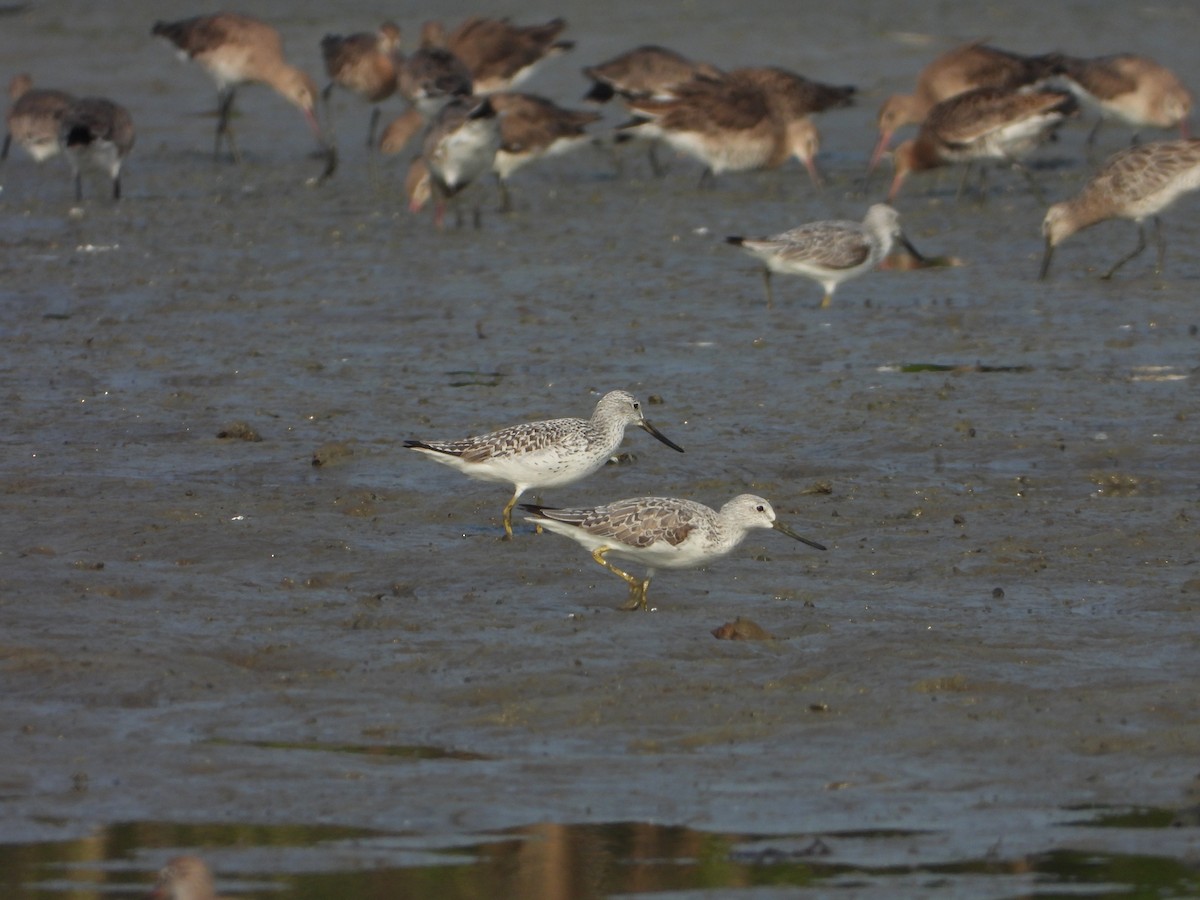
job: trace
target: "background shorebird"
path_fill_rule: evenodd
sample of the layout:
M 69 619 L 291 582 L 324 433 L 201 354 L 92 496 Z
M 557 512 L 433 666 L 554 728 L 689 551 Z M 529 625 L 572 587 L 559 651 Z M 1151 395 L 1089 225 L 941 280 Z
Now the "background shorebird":
M 493 166 L 500 187 L 502 212 L 512 209 L 507 182 L 514 172 L 534 161 L 566 153 L 590 143 L 595 139 L 587 131 L 587 126 L 600 120 L 602 116 L 595 112 L 566 109 L 545 98 L 531 94 L 515 92 L 498 92 L 488 96 L 499 117 L 500 145 L 495 155 Z
M 315 114 L 317 87 L 308 75 L 285 60 L 281 35 L 274 27 L 260 20 L 236 13 L 223 12 L 170 22 L 159 21 L 153 26 L 152 34 L 166 38 L 177 47 L 181 56 L 196 62 L 212 77 L 218 87 L 218 116 L 214 145 L 214 159 L 219 159 L 222 143 L 227 141 L 232 159 L 240 162 L 240 156 L 229 120 L 237 88 L 248 83 L 264 83 L 302 111 L 326 159 L 326 166 L 321 178 L 330 176 L 338 164 L 332 146 L 326 144 Z
M 480 436 L 450 441 L 407 440 L 404 445 L 476 479 L 512 484 L 515 492 L 502 513 L 506 537 L 512 538 L 511 513 L 518 499 L 528 489 L 560 486 L 578 481 L 602 467 L 621 444 L 627 425 L 636 425 L 679 453 L 684 450 L 659 432 L 644 416 L 640 402 L 627 392 L 618 390 L 607 393 L 598 402 L 590 419 L 564 418 L 516 425 Z
M 659 140 L 704 164 L 705 168 L 700 181 L 703 186 L 723 172 L 776 168 L 793 155 L 804 164 L 815 185 L 822 182 L 814 160 L 819 147 L 819 136 L 815 126 L 806 115 L 797 115 L 761 85 L 748 79 L 711 79 L 699 78 L 677 87 L 671 98 L 631 100 L 627 104 L 636 117 L 618 128 L 623 135 Z
M 1045 251 L 1039 277 L 1044 280 L 1048 274 L 1055 247 L 1076 232 L 1111 218 L 1130 219 L 1138 225 L 1138 242 L 1133 251 L 1118 260 L 1101 278 L 1108 279 L 1123 265 L 1143 252 L 1146 246 L 1144 220 L 1153 216 L 1158 250 L 1156 272 L 1161 273 L 1165 256 L 1165 242 L 1157 215 L 1182 195 L 1200 187 L 1200 139 L 1187 139 L 1134 146 L 1115 154 L 1088 182 L 1079 194 L 1072 199 L 1054 204 L 1047 211 L 1042 228 L 1045 241 Z
M 10 81 L 9 94 L 11 104 L 6 116 L 6 134 L 0 153 L 0 161 L 6 160 L 13 140 L 22 147 L 36 162 L 40 163 L 58 154 L 61 150 L 60 125 L 63 114 L 75 99 L 69 94 L 59 90 L 33 88 L 32 78 L 27 74 L 19 74 Z
M 698 77 L 719 78 L 723 75 L 720 69 L 707 63 L 693 61 L 675 51 L 656 45 L 642 45 L 597 65 L 585 67 L 582 72 L 593 83 L 583 99 L 598 103 L 606 103 L 616 96 L 624 102 L 649 99 L 664 100 L 673 98 L 676 89 Z M 654 174 L 661 175 L 663 170 L 656 156 L 656 141 L 650 140 L 647 146 L 648 161 Z
M 423 142 L 422 154 L 409 174 L 406 184 L 410 191 L 409 204 L 411 212 L 419 210 L 418 191 L 420 183 L 419 171 L 422 166 L 429 176 L 427 187 L 436 198 L 435 227 L 443 227 L 446 203 L 459 197 L 461 192 L 493 167 L 500 140 L 500 134 L 496 111 L 489 98 L 459 97 L 443 106 L 430 125 Z M 480 226 L 480 211 L 476 205 L 474 216 L 475 227 Z M 462 215 L 456 201 L 455 209 L 458 225 L 462 225 Z
M 330 81 L 322 92 L 332 135 L 332 115 L 331 96 L 335 86 L 344 88 L 373 106 L 368 128 L 367 147 L 374 148 L 375 133 L 380 115 L 379 105 L 395 93 L 398 79 L 398 57 L 402 33 L 397 25 L 389 21 L 383 23 L 376 33 L 363 32 L 345 36 L 329 34 L 324 37 L 320 44 L 326 71 Z
M 1057 82 L 1070 91 L 1086 106 L 1098 112 L 1099 117 L 1087 140 L 1088 147 L 1092 146 L 1105 119 L 1117 120 L 1133 128 L 1135 143 L 1142 128 L 1179 128 L 1182 138 L 1188 138 L 1188 120 L 1193 104 L 1192 94 L 1174 73 L 1156 62 L 1145 57 L 1127 53 L 1094 58 L 1063 57 L 1062 74 Z
M 1014 166 L 1027 178 L 1033 191 L 1040 199 L 1041 191 L 1033 177 L 1020 163 L 1020 159 L 1046 140 L 1065 118 L 1077 113 L 1077 103 L 1069 93 L 1049 90 L 1014 91 L 1000 88 L 981 88 L 957 95 L 936 105 L 923 123 L 917 137 L 901 143 L 894 152 L 895 171 L 887 200 L 893 202 L 910 173 L 947 165 L 988 160 L 999 160 Z M 967 172 L 958 190 L 961 196 Z
M 974 41 L 949 50 L 931 62 L 919 73 L 913 94 L 896 94 L 889 97 L 880 108 L 877 119 L 879 136 L 868 166 L 868 175 L 872 172 L 886 151 L 895 132 L 904 125 L 922 123 L 935 105 L 963 93 L 981 88 L 1016 89 L 1036 84 L 1057 74 L 1061 68 L 1061 56 L 1053 53 L 1036 56 L 1027 56 L 990 46 L 981 41 Z
M 897 210 L 884 204 L 876 204 L 870 207 L 862 223 L 839 220 L 830 220 L 811 223 L 769 237 L 753 238 L 734 236 L 726 238 L 727 242 L 741 247 L 763 262 L 763 274 L 768 308 L 772 306 L 771 272 L 805 276 L 821 284 L 825 291 L 820 308 L 828 308 L 838 285 L 872 269 L 891 252 L 894 243 L 899 242 L 918 260 L 923 259 L 901 231 Z
M 630 498 L 599 507 L 557 509 L 523 503 L 521 508 L 531 514 L 526 521 L 574 540 L 591 552 L 594 560 L 629 584 L 630 596 L 622 610 L 647 609 L 647 591 L 657 569 L 695 568 L 719 559 L 735 549 L 752 529 L 771 528 L 821 551 L 827 547 L 801 536 L 779 520 L 770 504 L 761 497 L 742 493 L 723 505 L 719 511 L 686 499 L 655 497 Z M 632 560 L 648 567 L 644 578 L 639 579 L 608 562 L 608 556 Z
M 108 99 L 95 97 L 86 97 L 75 101 L 64 111 L 60 125 L 60 140 L 71 166 L 74 178 L 76 202 L 82 201 L 82 170 L 92 168 L 102 172 L 111 180 L 113 200 L 121 198 L 120 171 L 125 159 L 132 148 L 135 138 L 135 128 L 128 110 Z
M 470 72 L 476 94 L 490 94 L 498 91 L 511 90 L 526 80 L 546 61 L 573 48 L 575 42 L 557 39 L 568 24 L 560 17 L 540 25 L 516 26 L 508 18 L 494 19 L 475 16 L 465 20 L 450 33 L 446 45 L 466 66 Z

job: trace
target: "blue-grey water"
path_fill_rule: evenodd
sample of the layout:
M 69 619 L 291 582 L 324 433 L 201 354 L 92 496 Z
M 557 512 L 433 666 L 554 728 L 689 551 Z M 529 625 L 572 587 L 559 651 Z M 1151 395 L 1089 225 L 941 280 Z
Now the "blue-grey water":
M 297 112 L 263 87 L 239 95 L 241 167 L 211 162 L 213 85 L 148 34 L 152 21 L 202 12 L 195 3 L 32 3 L 0 9 L 2 77 L 29 70 L 39 85 L 119 99 L 140 129 L 117 206 L 94 181 L 77 208 L 62 159 L 38 167 L 16 150 L 0 170 L 0 333 L 4 399 L 0 491 L 0 885 L 14 898 L 139 893 L 171 852 L 204 852 L 230 894 L 328 896 L 844 896 L 1001 897 L 1091 889 L 1183 896 L 1200 892 L 1200 634 L 1200 479 L 1197 461 L 1200 255 L 1194 197 L 1166 212 L 1167 269 L 1156 277 L 1150 251 L 1105 283 L 1096 277 L 1136 242 L 1132 224 L 1104 223 L 1061 246 L 1049 283 L 1037 282 L 1043 208 L 1017 174 L 992 172 L 986 202 L 955 201 L 958 172 L 913 176 L 896 204 L 915 245 L 961 266 L 871 273 L 843 286 L 827 311 L 813 282 L 778 276 L 769 310 L 755 262 L 722 241 L 830 217 L 857 218 L 886 192 L 887 173 L 859 192 L 878 105 L 940 51 L 977 36 L 1018 51 L 1145 52 L 1200 88 L 1194 48 L 1200 11 L 1188 3 L 967 4 L 577 3 L 507 10 L 525 22 L 566 15 L 577 46 L 527 87 L 580 106 L 583 66 L 651 41 L 724 66 L 769 62 L 861 90 L 858 106 L 820 117 L 827 188 L 817 193 L 801 167 L 726 177 L 698 191 L 699 166 L 663 153 L 670 171 L 653 178 L 639 147 L 587 150 L 514 176 L 515 214 L 499 216 L 491 184 L 478 188 L 484 227 L 436 232 L 401 196 L 407 154 L 370 164 L 361 143 L 368 111 L 343 96 L 337 102 L 341 171 L 317 189 L 311 137 Z M 660 573 L 651 586 L 651 614 L 620 613 L 626 587 L 565 539 L 524 529 L 513 543 L 497 542 L 506 487 L 469 481 L 402 448 L 404 439 L 465 436 L 522 420 L 588 414 L 600 392 L 629 388 L 683 456 L 632 430 L 624 448 L 635 460 L 530 500 L 572 506 L 643 494 L 677 494 L 715 505 L 744 490 L 766 495 L 793 528 L 830 546 L 823 554 L 764 531 L 708 570 Z M 371 4 L 264 1 L 241 7 L 277 23 L 296 62 L 317 75 L 321 35 L 373 28 L 381 11 Z M 1034 172 L 1051 200 L 1072 195 L 1089 173 L 1081 121 L 1035 155 Z M 412 38 L 428 15 L 456 23 L 479 5 L 388 9 Z M 742 615 L 775 639 L 718 642 L 711 630 Z M 1129 142 L 1115 125 L 1100 134 L 1102 154 Z

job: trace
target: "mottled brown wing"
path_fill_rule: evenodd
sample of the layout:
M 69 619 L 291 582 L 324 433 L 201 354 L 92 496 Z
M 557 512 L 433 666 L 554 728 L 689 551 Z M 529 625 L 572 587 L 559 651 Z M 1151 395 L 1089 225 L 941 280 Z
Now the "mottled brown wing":
M 989 134 L 1022 119 L 1044 114 L 1058 108 L 1065 108 L 1073 104 L 1073 98 L 1065 92 L 1047 91 L 1017 92 L 999 88 L 981 88 L 957 96 L 937 105 L 930 113 L 925 126 L 949 146 L 965 146 L 980 140 Z
M 1104 168 L 1088 186 L 1089 190 L 1120 197 L 1147 197 L 1159 191 L 1183 172 L 1200 166 L 1200 140 L 1162 142 L 1140 145 L 1120 152 L 1112 157 Z
M 687 537 L 696 527 L 693 523 L 679 525 L 663 532 L 663 538 L 669 545 L 676 546 L 683 542 Z
M 817 82 L 780 67 L 749 67 L 731 71 L 728 76 L 730 81 L 740 81 L 767 91 L 772 102 L 789 117 L 800 117 L 833 108 L 851 105 L 856 89 L 852 86 L 838 87 Z
M 870 255 L 871 249 L 863 234 L 861 226 L 851 222 L 823 222 L 794 229 L 779 236 L 781 245 L 780 254 L 789 261 L 800 263 L 809 262 L 833 269 L 848 269 L 863 264 Z
M 970 45 L 970 52 L 965 52 L 961 58 L 963 76 L 971 84 L 1005 87 L 1016 87 L 1028 82 L 1028 68 L 1024 58 L 1016 54 L 978 42 Z
M 586 437 L 580 430 L 580 421 L 573 419 L 560 419 L 516 425 L 483 435 L 450 442 L 430 442 L 433 449 L 458 455 L 465 461 L 474 462 L 541 451 L 553 446 L 565 452 L 586 443 Z
M 598 65 L 585 68 L 584 73 L 591 79 L 610 84 L 617 90 L 624 92 L 630 97 L 645 96 L 661 88 L 682 83 L 690 79 L 699 67 L 690 60 L 675 51 L 656 45 L 643 45 Z
M 586 125 L 602 118 L 598 113 L 564 109 L 546 98 L 524 93 L 503 92 L 490 95 L 492 104 L 500 115 L 500 127 L 502 148 L 509 152 L 519 152 L 530 147 L 547 147 L 559 138 L 582 135 Z
M 488 77 L 508 77 L 544 56 L 549 47 L 567 25 L 563 19 L 555 19 L 542 25 L 522 27 L 512 25 L 508 19 L 486 19 L 478 16 L 467 18 L 448 38 L 448 47 L 465 62 L 476 79 L 483 80 Z
M 678 101 L 668 106 L 659 119 L 665 128 L 681 131 L 739 131 L 753 128 L 770 116 L 770 110 L 762 90 L 705 79 L 692 81 L 677 89 Z
M 696 528 L 689 511 L 669 502 L 660 502 L 653 498 L 636 498 L 628 501 L 622 501 L 582 513 L 576 521 L 583 528 L 595 535 L 605 537 L 630 547 L 645 548 L 662 541 L 674 546 L 682 542 Z M 556 511 L 555 518 L 561 518 L 570 511 Z

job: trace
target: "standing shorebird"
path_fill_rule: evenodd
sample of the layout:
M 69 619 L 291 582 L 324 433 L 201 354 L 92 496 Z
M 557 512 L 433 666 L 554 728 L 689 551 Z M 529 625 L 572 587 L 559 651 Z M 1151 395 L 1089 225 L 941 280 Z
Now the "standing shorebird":
M 336 153 L 324 140 L 315 113 L 317 90 L 315 83 L 307 74 L 288 63 L 284 56 L 282 38 L 276 29 L 263 21 L 236 13 L 223 12 L 170 22 L 159 21 L 153 26 L 152 35 L 165 37 L 174 44 L 183 58 L 194 60 L 214 79 L 218 89 L 218 118 L 215 135 L 214 160 L 219 158 L 222 143 L 227 141 L 232 158 L 241 161 L 229 120 L 237 87 L 249 83 L 265 83 L 302 111 L 326 159 L 326 168 L 321 177 L 332 175 L 337 163 Z
M 507 182 L 514 172 L 533 161 L 564 154 L 593 141 L 586 127 L 602 118 L 599 113 L 566 109 L 545 98 L 532 94 L 512 92 L 499 92 L 490 95 L 489 100 L 499 116 L 500 145 L 496 153 L 493 166 L 500 187 L 502 212 L 512 209 Z
M 447 46 L 470 70 L 475 94 L 486 94 L 512 89 L 530 77 L 544 62 L 573 48 L 575 42 L 557 39 L 567 25 L 564 19 L 557 18 L 540 25 L 524 26 L 513 25 L 509 19 L 492 19 L 475 16 L 465 20 L 448 36 Z
M 375 133 L 380 115 L 379 104 L 394 94 L 397 88 L 398 72 L 398 57 L 402 32 L 394 22 L 383 22 L 376 33 L 361 32 L 345 36 L 329 34 L 323 38 L 320 45 L 325 66 L 330 82 L 322 92 L 327 111 L 327 121 L 332 121 L 330 100 L 334 87 L 339 86 L 355 94 L 372 105 L 367 141 L 367 148 L 374 148 Z
M 646 609 L 648 586 L 658 568 L 676 569 L 703 566 L 732 552 L 752 529 L 773 529 L 821 551 L 827 547 L 800 535 L 778 520 L 772 506 L 761 497 L 744 493 L 733 498 L 717 511 L 691 500 L 657 497 L 631 498 L 595 508 L 554 509 L 525 503 L 520 508 L 532 514 L 525 520 L 575 541 L 590 551 L 594 560 L 629 584 L 629 598 L 622 610 Z M 609 563 L 607 556 L 628 559 L 648 566 L 645 578 L 639 579 Z
M 457 198 L 462 191 L 485 173 L 491 170 L 500 144 L 500 134 L 496 111 L 488 98 L 463 97 L 447 103 L 437 114 L 425 136 L 420 162 L 428 173 L 431 188 L 436 196 L 435 227 L 443 227 L 446 202 Z M 475 212 L 475 225 L 479 228 L 480 216 L 477 205 Z M 456 205 L 456 217 L 461 226 L 461 212 Z M 410 208 L 415 211 L 414 198 L 410 193 Z
M 1070 200 L 1054 204 L 1047 211 L 1042 228 L 1045 244 L 1045 251 L 1039 277 L 1044 280 L 1048 276 L 1054 248 L 1075 233 L 1105 220 L 1119 218 L 1132 220 L 1138 226 L 1138 243 L 1134 250 L 1117 261 L 1102 278 L 1110 279 L 1119 268 L 1146 249 L 1144 219 L 1153 216 L 1158 250 L 1156 271 L 1161 273 L 1165 256 L 1165 240 L 1162 235 L 1158 214 L 1183 194 L 1200 188 L 1200 138 L 1137 145 L 1117 153 L 1092 177 L 1079 194 Z
M 61 152 L 60 127 L 63 114 L 74 100 L 71 95 L 61 91 L 48 89 L 34 89 L 31 77 L 27 74 L 19 74 L 10 81 L 9 94 L 11 104 L 6 117 L 7 132 L 0 153 L 0 161 L 6 160 L 12 143 L 14 140 L 39 164 Z
M 723 76 L 723 71 L 709 64 L 695 62 L 673 50 L 657 45 L 642 45 L 597 65 L 585 67 L 582 73 L 593 83 L 583 99 L 598 103 L 606 103 L 617 96 L 625 103 L 641 100 L 671 100 L 677 88 L 699 77 L 718 79 Z M 657 142 L 651 140 L 648 145 L 647 156 L 654 175 L 662 175 L 663 169 L 656 156 Z
M 952 164 L 988 160 L 1000 160 L 1016 167 L 1025 175 L 1035 193 L 1040 195 L 1040 190 L 1030 174 L 1018 161 L 1049 138 L 1066 117 L 1077 113 L 1078 105 L 1069 93 L 1049 90 L 1015 91 L 993 88 L 982 88 L 958 95 L 940 103 L 930 111 L 917 137 L 901 143 L 894 152 L 895 174 L 886 200 L 893 202 L 909 173 Z
M 626 391 L 607 392 L 598 402 L 590 419 L 564 418 L 516 425 L 476 437 L 450 441 L 406 440 L 404 446 L 418 451 L 475 479 L 512 484 L 515 492 L 502 513 L 506 537 L 512 538 L 511 512 L 523 493 L 529 489 L 561 486 L 578 481 L 602 467 L 621 444 L 627 425 L 636 425 L 679 453 L 684 450 L 663 435 L 644 418 L 640 402 Z
M 216 895 L 213 875 L 208 865 L 200 856 L 185 855 L 171 858 L 160 872 L 155 886 L 150 896 L 154 900 L 221 900 Z
M 1060 71 L 1062 58 L 1057 54 L 1025 56 L 987 45 L 980 40 L 955 47 L 929 63 L 920 73 L 913 93 L 891 95 L 881 107 L 877 119 L 879 137 L 868 167 L 868 176 L 887 150 L 895 131 L 907 124 L 920 124 L 937 104 L 963 93 L 981 88 L 996 88 L 1012 90 L 1032 85 L 1050 78 Z
M 806 115 L 798 116 L 760 84 L 745 78 L 699 79 L 676 87 L 672 98 L 631 100 L 627 103 L 636 118 L 619 127 L 620 134 L 659 140 L 703 163 L 702 185 L 724 172 L 776 168 L 793 155 L 805 165 L 814 184 L 822 183 L 814 162 L 820 141 L 816 128 Z
M 124 107 L 105 98 L 87 97 L 75 101 L 64 111 L 60 125 L 60 142 L 64 148 L 74 176 L 76 202 L 82 201 L 82 169 L 95 168 L 111 179 L 113 200 L 119 200 L 121 196 L 120 170 L 134 143 L 135 131 L 131 116 Z
M 820 283 L 826 291 L 820 308 L 829 308 L 837 285 L 871 270 L 890 253 L 895 242 L 899 242 L 918 260 L 923 259 L 902 232 L 897 211 L 884 204 L 875 204 L 869 208 L 863 222 L 833 220 L 810 223 L 770 237 L 754 238 L 731 236 L 725 241 L 743 248 L 764 263 L 763 274 L 768 307 L 772 306 L 771 272 L 802 275 Z
M 1134 143 L 1142 127 L 1179 128 L 1182 138 L 1188 138 L 1188 120 L 1193 104 L 1192 94 L 1172 71 L 1148 58 L 1132 54 L 1118 54 L 1097 58 L 1063 57 L 1061 84 L 1073 93 L 1084 105 L 1097 111 L 1100 116 L 1086 141 L 1089 147 L 1094 143 L 1101 126 L 1106 119 L 1114 119 L 1127 125 L 1134 130 Z

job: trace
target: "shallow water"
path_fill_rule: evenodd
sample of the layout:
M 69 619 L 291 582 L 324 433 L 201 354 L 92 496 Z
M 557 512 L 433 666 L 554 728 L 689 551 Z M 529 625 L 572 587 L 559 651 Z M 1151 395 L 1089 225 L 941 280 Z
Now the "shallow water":
M 833 891 L 858 897 L 890 897 L 902 894 L 1044 896 L 1173 896 L 1193 893 L 1200 884 L 1195 868 L 1164 855 L 1129 855 L 1063 850 L 1007 859 L 998 851 L 976 860 L 936 861 L 936 835 L 925 832 L 886 831 L 833 833 L 816 836 L 724 834 L 642 823 L 582 825 L 538 824 L 473 835 L 423 836 L 389 834 L 326 826 L 177 825 L 168 822 L 112 825 L 79 841 L 0 848 L 0 885 L 13 900 L 63 896 L 130 895 L 144 891 L 147 861 L 174 847 L 200 845 L 222 866 L 217 889 L 239 895 L 310 897 L 578 897 L 654 895 L 697 897 L 753 891 L 754 896 L 795 896 L 797 891 Z M 1100 823 L 1138 835 L 1136 829 L 1171 827 L 1170 812 L 1141 809 L 1129 815 L 1102 817 Z
M 663 859 L 689 855 L 658 844 L 664 829 L 707 835 L 717 877 L 633 878 L 591 886 L 569 881 L 577 857 L 554 855 L 562 896 L 753 887 L 742 844 L 778 837 L 785 858 L 765 867 L 787 886 L 859 896 L 1011 896 L 1073 881 L 1044 860 L 1119 860 L 1103 883 L 1195 894 L 1200 832 L 1186 815 L 1178 828 L 1081 828 L 1069 823 L 1128 808 L 1190 809 L 1200 802 L 1200 587 L 1195 423 L 1200 265 L 1193 197 L 1166 213 L 1167 270 L 1155 278 L 1149 252 L 1107 284 L 1095 278 L 1135 241 L 1128 223 L 1101 224 L 1061 247 L 1050 283 L 1037 283 L 1042 208 L 1018 176 L 994 172 L 986 204 L 954 203 L 957 173 L 912 179 L 897 203 L 920 250 L 962 259 L 962 267 L 864 275 L 821 311 L 817 285 L 780 277 L 768 311 L 756 265 L 721 239 L 833 216 L 855 218 L 887 188 L 857 194 L 878 104 L 941 48 L 981 34 L 1013 50 L 1146 51 L 1198 84 L 1190 40 L 1200 15 L 1188 5 L 1086 7 L 1071 16 L 1033 4 L 924 6 L 920 15 L 869 2 L 796 17 L 781 3 L 559 6 L 580 45 L 529 85 L 569 104 L 585 91 L 577 67 L 650 40 L 723 64 L 774 61 L 823 80 L 861 85 L 861 104 L 821 118 L 827 190 L 815 192 L 801 168 L 724 178 L 698 192 L 698 168 L 681 159 L 656 180 L 639 152 L 584 152 L 514 176 L 515 215 L 497 216 L 485 185 L 483 228 L 437 233 L 400 200 L 404 158 L 370 168 L 358 141 L 367 111 L 344 101 L 337 111 L 343 169 L 319 190 L 304 185 L 319 170 L 300 116 L 263 89 L 239 97 L 242 168 L 211 165 L 211 85 L 146 35 L 151 21 L 195 12 L 184 4 L 36 4 L 0 20 L 2 58 L 43 85 L 110 95 L 129 106 L 140 129 L 118 207 L 93 183 L 78 213 L 60 160 L 37 169 L 17 152 L 0 170 L 0 289 L 5 397 L 0 615 L 0 857 L 90 840 L 132 893 L 178 848 L 211 855 L 233 894 L 299 892 L 305 872 L 334 874 L 339 896 L 353 896 L 350 870 L 403 879 L 411 895 L 454 896 L 419 880 L 431 853 L 464 846 L 457 877 L 492 885 L 480 835 L 526 844 L 539 829 L 567 837 L 630 822 Z M 496 542 L 506 489 L 469 481 L 402 449 L 406 437 L 456 437 L 523 420 L 589 413 L 598 393 L 621 386 L 647 400 L 649 419 L 688 452 L 680 457 L 635 430 L 624 448 L 634 459 L 539 499 L 571 506 L 654 492 L 719 503 L 746 489 L 765 495 L 798 531 L 831 547 L 824 555 L 764 532 L 706 571 L 663 573 L 651 586 L 652 614 L 619 613 L 625 586 L 553 534 Z M 375 23 L 366 5 L 261 3 L 255 11 L 279 23 L 297 60 L 316 73 L 318 36 Z M 1051 198 L 1070 196 L 1085 178 L 1082 122 L 1037 155 L 1036 175 Z M 792 879 L 787 856 L 820 838 L 834 854 L 812 882 Z M 20 868 L 5 890 L 58 897 L 68 876 Z M 253 859 L 227 854 L 222 822 L 255 825 L 244 845 L 294 849 Z M 385 847 L 345 858 L 317 826 L 377 836 Z M 715 641 L 710 631 L 742 615 L 775 635 L 771 641 Z M 1101 136 L 1107 151 L 1128 139 L 1114 127 Z M 475 10 L 450 2 L 449 21 Z

